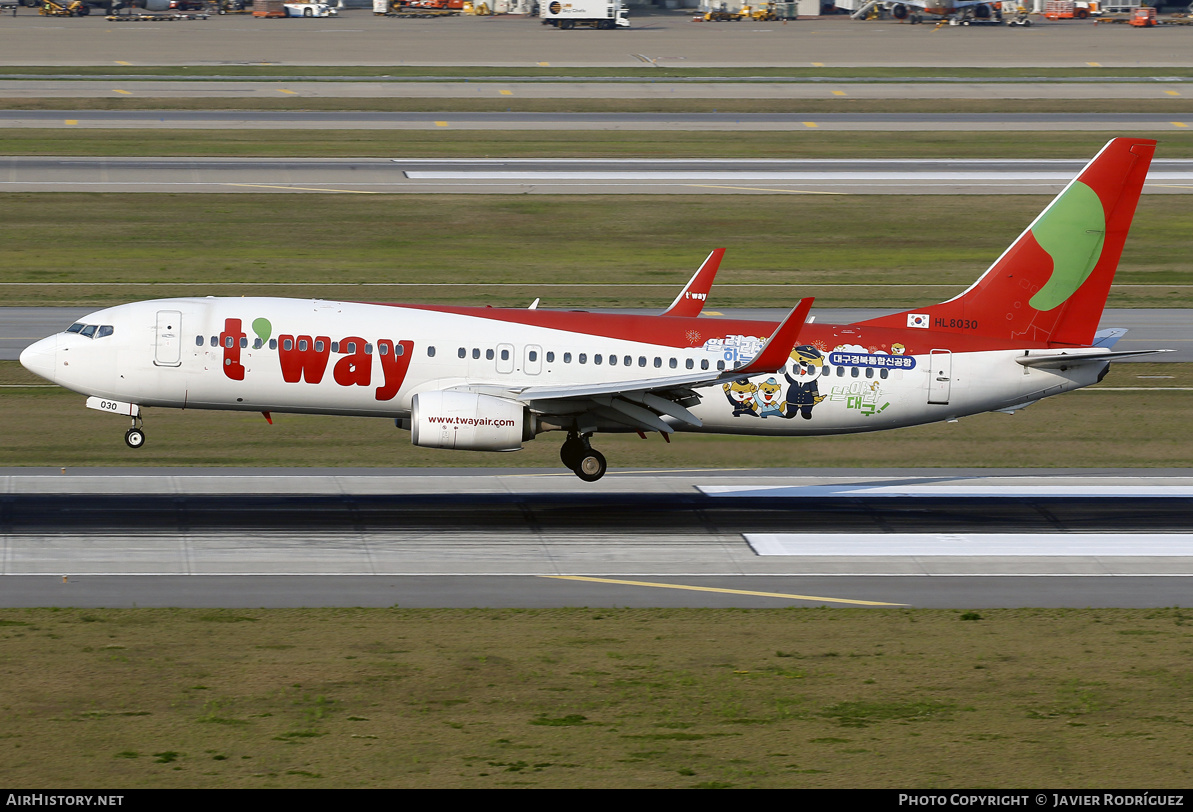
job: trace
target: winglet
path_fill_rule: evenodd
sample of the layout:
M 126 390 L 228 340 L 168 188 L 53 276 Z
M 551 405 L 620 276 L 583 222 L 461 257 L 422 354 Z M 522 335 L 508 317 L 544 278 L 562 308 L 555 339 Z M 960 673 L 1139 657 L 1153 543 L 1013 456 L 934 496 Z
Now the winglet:
M 751 362 L 726 374 L 731 374 L 735 377 L 748 377 L 756 375 L 774 373 L 785 366 L 796 343 L 799 333 L 806 321 L 814 298 L 803 298 L 780 324 Z
M 698 316 L 703 308 L 726 249 L 720 248 L 713 250 L 669 307 L 661 315 L 665 316 L 694 317 Z

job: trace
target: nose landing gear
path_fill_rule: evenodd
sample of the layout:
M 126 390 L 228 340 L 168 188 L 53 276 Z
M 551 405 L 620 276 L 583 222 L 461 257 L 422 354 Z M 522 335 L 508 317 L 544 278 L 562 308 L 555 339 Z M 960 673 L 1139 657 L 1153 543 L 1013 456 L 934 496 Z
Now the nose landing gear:
M 588 482 L 593 482 L 600 479 L 607 472 L 607 463 L 603 454 L 590 447 L 589 442 L 590 435 L 580 435 L 575 432 L 570 432 L 560 452 L 561 461 L 581 479 Z

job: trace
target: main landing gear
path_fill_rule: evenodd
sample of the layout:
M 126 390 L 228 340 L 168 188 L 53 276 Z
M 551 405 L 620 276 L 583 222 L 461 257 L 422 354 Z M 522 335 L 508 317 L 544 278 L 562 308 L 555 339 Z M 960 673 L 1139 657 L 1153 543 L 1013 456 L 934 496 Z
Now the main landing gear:
M 581 479 L 588 482 L 593 482 L 600 479 L 607 471 L 607 463 L 603 454 L 590 447 L 589 442 L 590 435 L 580 435 L 575 432 L 569 432 L 567 439 L 561 448 L 560 455 L 561 461 Z
M 127 430 L 125 434 L 125 442 L 128 447 L 134 449 L 138 449 L 144 445 L 145 441 L 145 434 L 143 428 L 143 424 L 139 416 L 132 418 L 132 427 Z

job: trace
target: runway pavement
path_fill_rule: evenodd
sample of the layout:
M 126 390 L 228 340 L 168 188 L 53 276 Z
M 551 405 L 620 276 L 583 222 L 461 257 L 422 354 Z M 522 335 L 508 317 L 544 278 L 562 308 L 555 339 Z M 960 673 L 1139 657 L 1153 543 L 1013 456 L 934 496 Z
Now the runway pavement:
M 1107 309 L 1103 315 L 1100 327 L 1126 327 L 1130 331 L 1117 345 L 1119 349 L 1173 349 L 1173 352 L 1137 359 L 1143 362 L 1193 362 L 1193 318 L 1186 309 Z M 60 331 L 75 321 L 96 310 L 92 307 L 0 307 L 0 360 L 15 361 L 25 347 L 37 340 Z M 876 317 L 897 311 L 845 308 L 817 308 L 812 312 L 820 322 L 847 323 Z M 780 309 L 725 309 L 718 312 L 727 317 L 779 321 L 787 312 Z M 402 285 L 361 285 L 361 298 L 401 300 Z M 320 285 L 300 286 L 314 297 L 318 296 Z M 661 298 L 674 286 L 656 285 Z M 620 312 L 639 313 L 658 312 L 628 309 Z M 146 298 L 152 297 L 147 286 Z
M 0 128 L 92 130 L 105 129 L 330 130 L 402 130 L 527 131 L 550 130 L 604 131 L 675 131 L 736 132 L 759 131 L 803 132 L 807 130 L 885 132 L 1091 131 L 1118 134 L 1177 134 L 1193 124 L 1193 114 L 1179 112 L 1165 113 L 813 113 L 795 111 L 788 113 L 588 113 L 504 111 L 486 112 L 156 111 L 99 111 L 62 109 L 45 111 L 0 111 Z M 351 86 L 329 85 L 329 91 Z
M 0 157 L 0 192 L 312 193 L 345 194 L 455 193 L 517 194 L 1056 194 L 1084 165 L 1084 161 L 1059 160 L 955 159 L 908 160 L 654 159 L 599 159 L 175 158 Z M 1153 162 L 1145 194 L 1187 194 L 1193 191 L 1193 159 L 1161 159 Z
M 1159 606 L 1186 603 L 1193 563 L 1193 479 L 1180 472 L 1054 472 L 888 471 L 810 476 L 798 471 L 622 473 L 590 485 L 554 472 L 518 471 L 443 475 L 436 471 L 320 472 L 91 471 L 62 473 L 9 470 L 0 475 L 1 605 L 435 605 L 439 606 L 634 605 L 1043 606 Z M 782 537 L 789 549 L 768 548 L 765 537 Z

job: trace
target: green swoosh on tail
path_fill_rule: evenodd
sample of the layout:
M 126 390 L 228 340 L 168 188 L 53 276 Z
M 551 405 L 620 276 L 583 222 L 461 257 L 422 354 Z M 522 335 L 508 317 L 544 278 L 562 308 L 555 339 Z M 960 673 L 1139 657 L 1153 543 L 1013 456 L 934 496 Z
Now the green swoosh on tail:
M 1053 259 L 1053 272 L 1048 281 L 1029 301 L 1030 306 L 1041 311 L 1048 311 L 1064 303 L 1086 281 L 1101 255 L 1106 225 L 1105 214 L 1099 197 L 1088 185 L 1076 181 L 1055 202 L 1032 229 L 1032 233 L 1038 243 Z

